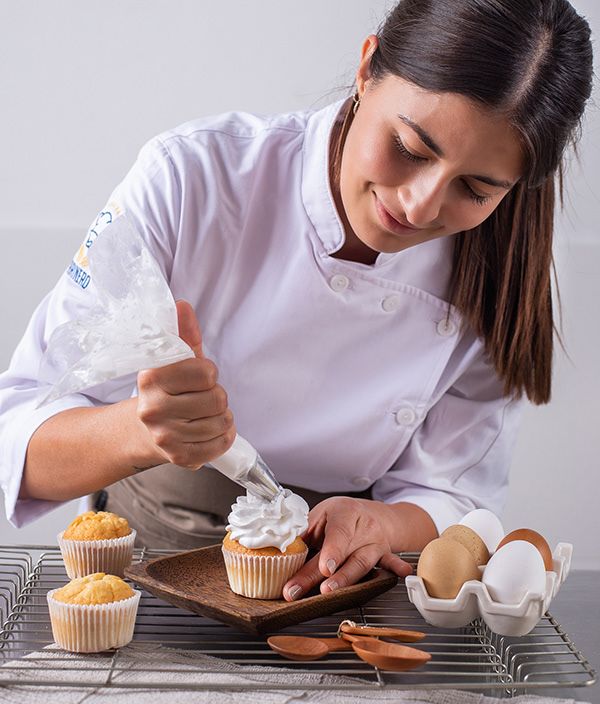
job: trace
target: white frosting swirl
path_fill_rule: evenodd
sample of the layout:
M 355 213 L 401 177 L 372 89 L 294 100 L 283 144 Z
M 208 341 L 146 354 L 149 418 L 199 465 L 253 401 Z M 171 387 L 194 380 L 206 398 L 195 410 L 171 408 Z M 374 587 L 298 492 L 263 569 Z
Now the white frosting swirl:
M 267 547 L 276 547 L 283 553 L 294 541 L 297 537 L 305 532 L 308 526 L 308 517 L 309 507 L 303 499 L 286 488 L 271 501 L 267 501 L 250 493 L 245 496 L 240 496 L 232 506 L 232 510 L 228 517 L 227 530 L 231 532 L 231 537 L 245 547 L 252 549 Z

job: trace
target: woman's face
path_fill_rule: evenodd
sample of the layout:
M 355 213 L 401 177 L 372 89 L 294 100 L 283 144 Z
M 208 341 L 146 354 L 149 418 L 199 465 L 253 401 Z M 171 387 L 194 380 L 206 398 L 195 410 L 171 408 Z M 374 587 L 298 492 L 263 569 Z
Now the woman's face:
M 347 135 L 342 158 L 339 192 L 344 211 L 343 218 L 350 238 L 355 237 L 373 251 L 393 253 L 423 242 L 473 228 L 485 220 L 503 199 L 522 173 L 522 154 L 516 133 L 507 121 L 458 94 L 428 92 L 409 82 L 394 76 L 388 76 L 376 84 L 369 76 L 369 60 L 377 40 L 372 36 L 366 40 L 357 79 L 360 104 Z

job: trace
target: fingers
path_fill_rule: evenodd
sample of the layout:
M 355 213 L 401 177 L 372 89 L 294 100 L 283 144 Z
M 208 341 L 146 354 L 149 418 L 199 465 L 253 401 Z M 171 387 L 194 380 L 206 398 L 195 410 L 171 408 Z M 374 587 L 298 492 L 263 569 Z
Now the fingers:
M 211 392 L 195 393 L 172 397 L 164 394 L 156 390 L 152 392 L 139 394 L 137 414 L 146 431 L 152 444 L 161 451 L 165 461 L 171 462 L 185 468 L 195 469 L 223 454 L 229 449 L 235 440 L 236 431 L 232 411 L 221 403 L 215 404 Z
M 411 565 L 403 560 L 396 554 L 389 552 L 382 556 L 379 562 L 379 566 L 392 572 L 401 577 L 405 577 L 413 573 L 413 569 Z
M 208 441 L 226 433 L 234 429 L 234 421 L 233 414 L 230 409 L 226 409 L 225 413 L 197 420 L 180 422 L 178 428 L 182 441 L 194 443 Z
M 138 375 L 138 388 L 141 390 L 158 386 L 167 394 L 172 395 L 196 391 L 205 391 L 213 389 L 217 385 L 218 371 L 216 366 L 212 361 L 205 358 L 199 359 L 192 358 L 158 368 L 142 370 Z
M 322 581 L 321 592 L 325 593 L 358 581 L 375 566 L 386 549 L 381 541 L 367 537 L 372 533 L 377 535 L 379 528 L 375 521 L 363 515 L 357 502 L 346 497 L 333 497 L 322 502 L 309 513 L 309 527 L 305 533 L 310 545 L 316 545 L 321 539 L 322 545 L 320 553 L 311 559 L 288 583 L 284 592 L 284 597 L 289 600 L 298 599 Z M 362 530 L 356 530 L 360 521 Z M 323 583 L 323 577 L 329 578 Z
M 284 585 L 283 593 L 284 598 L 288 601 L 297 600 L 310 591 L 323 580 L 323 576 L 320 572 L 319 567 L 319 553 L 305 563 L 301 569 Z
M 328 577 L 333 574 L 353 550 L 355 546 L 356 530 L 360 515 L 351 499 L 347 502 L 339 496 L 331 505 L 333 510 L 327 511 L 323 542 L 319 564 L 319 568 L 323 577 Z
M 203 357 L 202 346 L 202 337 L 199 323 L 194 310 L 190 303 L 184 300 L 176 301 L 179 335 L 183 341 L 187 343 L 192 349 L 197 358 Z
M 220 387 L 206 392 L 196 392 L 172 396 L 164 393 L 161 389 L 155 387 L 148 389 L 141 389 L 139 394 L 138 413 L 144 422 L 151 423 L 155 421 L 179 421 L 190 422 L 215 416 L 223 416 L 229 413 L 226 393 Z
M 390 551 L 382 555 L 381 545 L 371 544 L 359 548 L 350 555 L 345 562 L 335 573 L 325 580 L 319 567 L 319 562 L 322 558 L 321 554 L 317 554 L 306 563 L 284 586 L 283 595 L 287 601 L 299 600 L 321 582 L 320 591 L 325 594 L 358 582 L 374 568 L 377 564 L 403 578 L 412 573 L 412 566 Z
M 233 414 L 228 408 L 227 411 L 223 414 L 196 420 L 187 420 L 179 418 L 169 419 L 157 424 L 163 429 L 165 435 L 168 433 L 177 437 L 177 441 L 189 443 L 200 443 L 209 441 L 220 436 L 233 429 L 234 425 Z M 146 421 L 146 425 L 153 431 L 154 427 L 152 422 Z M 166 437 L 162 437 L 161 442 L 168 441 Z
M 377 565 L 394 573 L 403 578 L 412 573 L 412 567 L 398 556 L 390 552 L 382 554 L 381 544 L 370 544 L 362 547 L 354 551 L 348 558 L 339 570 L 321 584 L 321 593 L 327 593 L 358 582 L 372 570 Z
M 321 583 L 321 592 L 326 593 L 356 583 L 371 571 L 378 564 L 403 578 L 412 572 L 411 566 L 391 551 L 381 524 L 381 517 L 373 502 L 358 500 L 347 497 L 333 497 L 322 502 L 310 512 L 307 537 L 313 545 L 318 544 L 321 548 L 318 564 L 319 572 L 327 579 Z
M 321 509 L 322 504 L 319 504 L 309 512 L 307 529 L 301 537 L 310 547 L 320 547 L 323 541 L 327 518 L 326 513 Z
M 166 440 L 159 445 L 164 452 L 167 461 L 186 469 L 194 470 L 198 469 L 212 460 L 224 454 L 232 445 L 235 439 L 236 432 L 234 428 L 232 432 L 228 432 L 208 441 L 199 443 L 189 443 L 181 442 L 178 438 L 172 441 Z
M 330 592 L 349 585 L 357 583 L 363 577 L 370 572 L 379 561 L 382 555 L 382 549 L 380 545 L 374 544 L 370 544 L 359 548 L 352 553 L 346 560 L 343 565 L 326 580 L 321 584 L 321 592 L 324 593 Z
M 236 434 L 232 412 L 228 407 L 228 399 L 225 390 L 217 383 L 218 371 L 214 363 L 202 355 L 159 368 L 144 370 L 138 373 L 137 414 L 143 439 L 152 462 L 170 462 L 185 468 L 196 469 L 226 452 L 234 442 Z M 201 354 L 201 335 L 199 326 L 192 308 L 186 302 L 178 302 L 180 335 Z
M 143 422 L 147 424 L 176 420 L 192 421 L 226 414 L 228 407 L 227 395 L 219 385 L 208 391 L 183 394 L 172 396 L 164 392 L 159 386 L 147 384 L 144 379 L 139 387 L 138 406 L 138 415 Z

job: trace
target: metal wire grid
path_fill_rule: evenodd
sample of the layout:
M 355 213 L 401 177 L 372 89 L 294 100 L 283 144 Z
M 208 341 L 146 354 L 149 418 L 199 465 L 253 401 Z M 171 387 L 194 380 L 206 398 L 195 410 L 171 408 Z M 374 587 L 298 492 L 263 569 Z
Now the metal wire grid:
M 345 676 L 344 683 L 334 685 L 308 680 L 302 684 L 302 689 L 469 689 L 500 697 L 510 697 L 547 688 L 567 688 L 592 685 L 597 675 L 552 615 L 547 614 L 530 634 L 519 639 L 495 635 L 479 619 L 463 629 L 443 630 L 429 626 L 409 601 L 404 585 L 400 584 L 362 607 L 284 629 L 281 633 L 317 636 L 334 636 L 341 618 L 349 618 L 361 624 L 393 626 L 425 631 L 428 637 L 418 646 L 432 653 L 432 659 L 423 669 L 400 673 L 384 672 L 372 667 L 349 652 L 332 653 L 322 660 L 307 663 L 285 660 L 268 648 L 266 639 L 242 633 L 217 621 L 179 609 L 143 591 L 137 618 L 133 642 L 180 648 L 217 657 L 238 665 L 292 668 L 296 672 Z M 216 682 L 185 682 L 191 670 L 187 666 L 174 685 L 165 684 L 164 673 L 178 672 L 176 663 L 167 667 L 136 667 L 137 681 L 129 685 L 116 681 L 121 670 L 120 651 L 102 656 L 106 663 L 98 665 L 98 656 L 56 654 L 48 661 L 40 651 L 53 642 L 45 592 L 68 582 L 60 553 L 55 546 L 0 547 L 0 686 L 16 683 L 20 685 L 98 687 L 134 686 L 138 688 L 225 689 L 216 676 L 223 670 L 202 668 L 198 673 L 213 674 Z M 272 689 L 274 685 L 266 672 L 247 684 L 246 689 Z M 176 551 L 143 550 L 135 553 L 134 560 L 148 559 Z M 17 661 L 24 656 L 35 671 L 30 681 L 23 677 L 24 670 Z M 90 669 L 90 657 L 94 658 L 94 669 L 89 681 L 81 681 L 81 672 Z M 61 678 L 43 679 L 45 673 L 56 669 L 58 664 Z M 298 689 L 298 684 L 282 685 L 278 680 L 277 689 Z M 415 565 L 418 554 L 401 555 Z

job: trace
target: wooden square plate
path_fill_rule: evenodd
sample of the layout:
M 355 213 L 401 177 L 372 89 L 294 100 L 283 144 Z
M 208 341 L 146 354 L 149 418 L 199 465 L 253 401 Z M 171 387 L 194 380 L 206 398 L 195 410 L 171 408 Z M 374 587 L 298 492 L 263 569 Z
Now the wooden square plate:
M 309 620 L 359 605 L 397 585 L 397 576 L 383 569 L 375 569 L 359 583 L 327 594 L 316 593 L 293 602 L 282 600 L 263 600 L 244 597 L 232 592 L 229 586 L 221 550 L 221 544 L 188 551 L 132 565 L 125 570 L 126 576 L 160 598 L 179 607 L 216 619 L 254 634 L 276 631 L 286 626 Z

